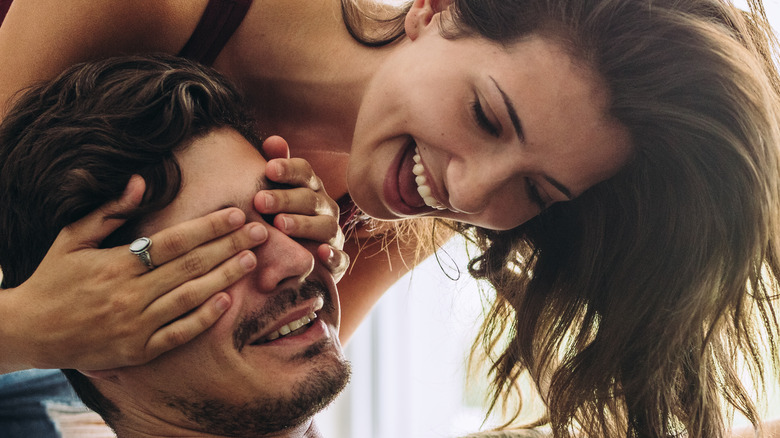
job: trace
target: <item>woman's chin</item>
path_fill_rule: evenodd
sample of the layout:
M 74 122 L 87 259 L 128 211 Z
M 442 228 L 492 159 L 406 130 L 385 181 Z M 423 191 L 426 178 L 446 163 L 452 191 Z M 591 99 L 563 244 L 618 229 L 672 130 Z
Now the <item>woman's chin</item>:
M 380 197 L 376 195 L 372 196 L 359 193 L 351 193 L 352 200 L 362 213 L 375 219 L 388 221 L 399 220 L 412 219 L 429 215 L 433 210 L 429 208 L 401 208 L 402 211 L 396 211 L 396 209 L 388 206 L 383 203 Z

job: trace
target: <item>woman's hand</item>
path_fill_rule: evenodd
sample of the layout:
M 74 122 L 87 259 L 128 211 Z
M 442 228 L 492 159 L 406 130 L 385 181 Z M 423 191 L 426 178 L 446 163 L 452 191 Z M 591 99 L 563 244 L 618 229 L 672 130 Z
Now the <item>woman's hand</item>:
M 13 326 L 5 326 L 0 344 L 5 347 L 0 372 L 33 367 L 97 370 L 144 363 L 167 351 L 192 339 L 215 323 L 230 305 L 230 295 L 220 292 L 256 267 L 256 258 L 249 249 L 265 241 L 268 231 L 258 223 L 245 224 L 245 214 L 237 208 L 229 208 L 175 226 L 149 236 L 153 243 L 149 251 L 156 269 L 150 270 L 125 246 L 98 250 L 99 243 L 122 224 L 123 220 L 110 218 L 115 214 L 132 210 L 140 201 L 145 188 L 142 178 L 134 177 L 129 183 L 124 195 L 61 231 L 35 273 L 18 288 L 2 291 L 0 306 L 4 316 L 13 311 Z
M 343 250 L 344 235 L 338 223 L 339 213 L 338 204 L 328 196 L 320 179 L 315 174 L 307 161 L 299 158 L 289 158 L 289 148 L 287 142 L 279 136 L 271 136 L 263 143 L 263 154 L 269 159 L 266 169 L 266 177 L 271 181 L 293 187 L 284 189 L 259 191 L 254 200 L 255 208 L 262 214 L 274 214 L 274 226 L 291 237 L 315 241 L 324 242 L 318 249 L 317 256 L 329 268 L 338 281 L 342 278 L 349 264 L 349 257 Z

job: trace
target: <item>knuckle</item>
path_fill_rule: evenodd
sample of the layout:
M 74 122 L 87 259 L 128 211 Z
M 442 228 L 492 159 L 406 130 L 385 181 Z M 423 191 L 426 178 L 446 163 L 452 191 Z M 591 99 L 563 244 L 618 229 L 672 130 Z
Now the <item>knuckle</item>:
M 327 220 L 326 228 L 329 236 L 331 236 L 334 238 L 338 238 L 341 233 L 341 230 L 336 221 L 331 220 Z
M 185 286 L 176 297 L 177 304 L 176 308 L 184 311 L 188 311 L 195 307 L 198 303 L 197 291 L 189 286 Z
M 330 212 L 331 214 L 335 216 L 339 216 L 340 210 L 338 203 L 336 202 L 328 196 L 326 196 L 325 199 L 326 207 Z
M 207 216 L 207 222 L 209 230 L 212 236 L 217 236 L 223 233 L 223 227 L 224 223 L 222 218 L 227 218 L 227 215 L 214 214 Z
M 242 266 L 240 259 L 234 259 L 218 267 L 219 271 L 218 277 L 221 282 L 212 287 L 212 291 L 215 292 L 227 288 L 245 276 L 250 269 L 248 270 Z
M 245 241 L 249 240 L 248 239 L 248 233 L 243 233 L 239 234 L 235 234 L 231 235 L 227 241 L 228 249 L 231 254 L 235 254 L 244 249 L 245 249 L 246 245 Z
M 116 315 L 121 315 L 129 312 L 132 308 L 132 300 L 126 295 L 119 296 L 114 296 L 110 303 L 109 314 Z M 119 326 L 119 332 L 122 333 L 127 331 L 126 326 Z
M 183 268 L 186 273 L 192 275 L 199 275 L 205 272 L 207 266 L 206 262 L 203 257 L 202 252 L 194 252 L 188 253 L 183 262 Z
M 289 190 L 281 190 L 276 192 L 277 204 L 277 211 L 284 211 L 289 208 L 290 204 L 290 197 Z
M 310 176 L 314 178 L 314 179 L 318 179 L 314 173 L 313 169 L 308 161 L 304 159 L 300 158 L 299 157 L 300 163 L 300 168 L 304 175 Z
M 307 160 L 300 158 L 292 158 L 291 161 L 291 171 L 290 180 L 294 182 L 299 185 L 308 185 L 310 180 L 313 175 L 313 172 Z
M 309 177 L 308 183 L 309 187 L 313 190 L 317 192 L 321 191 L 321 189 L 324 193 L 322 182 L 320 178 L 313 174 Z
M 298 157 L 294 157 L 289 160 L 291 165 L 296 169 L 298 170 L 307 171 L 307 169 L 310 169 L 308 161 L 302 158 Z
M 338 207 L 334 207 L 328 200 L 330 198 L 317 197 L 316 203 L 313 205 L 316 205 L 316 210 L 317 214 L 328 216 L 336 216 L 338 213 Z
M 117 279 L 126 277 L 127 273 L 127 265 L 123 266 L 123 263 L 109 263 L 97 270 L 98 279 L 101 283 L 110 284 L 116 283 Z M 141 264 L 141 262 L 134 256 L 131 258 L 126 258 L 129 262 Z
M 219 276 L 222 281 L 221 285 L 220 283 L 221 288 L 226 287 L 234 283 L 240 276 L 239 271 L 232 269 L 227 268 L 221 270 Z
M 183 232 L 179 231 L 175 231 L 171 230 L 171 232 L 163 237 L 161 244 L 164 250 L 170 253 L 177 254 L 185 252 L 187 248 L 187 240 Z
M 76 223 L 72 223 L 62 228 L 58 234 L 52 246 L 53 247 L 57 244 L 67 247 L 73 246 L 77 239 L 78 231 Z
M 186 343 L 189 339 L 186 333 L 181 329 L 172 327 L 164 334 L 164 342 L 167 346 L 174 347 L 182 345 Z

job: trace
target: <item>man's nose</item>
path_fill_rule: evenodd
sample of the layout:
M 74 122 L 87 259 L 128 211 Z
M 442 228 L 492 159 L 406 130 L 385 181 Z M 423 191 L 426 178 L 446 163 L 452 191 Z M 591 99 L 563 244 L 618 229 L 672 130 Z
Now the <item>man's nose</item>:
M 312 272 L 314 265 L 314 258 L 311 252 L 300 244 L 271 225 L 266 225 L 269 231 L 267 240 L 254 250 L 257 257 L 257 267 L 251 275 L 255 275 L 255 282 L 260 292 L 270 292 L 274 290 L 282 283 L 289 280 L 302 281 Z

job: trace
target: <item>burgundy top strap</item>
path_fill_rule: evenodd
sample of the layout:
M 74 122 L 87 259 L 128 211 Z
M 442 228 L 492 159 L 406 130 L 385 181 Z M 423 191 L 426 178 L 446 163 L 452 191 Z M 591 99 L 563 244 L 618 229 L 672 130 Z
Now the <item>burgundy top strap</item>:
M 196 28 L 188 41 L 179 53 L 180 56 L 208 65 L 212 64 L 244 18 L 253 0 L 210 0 Z M 2 2 L 7 0 L 0 0 Z
M 0 25 L 1 25 L 10 7 L 11 6 L 12 0 L 0 0 Z
M 210 0 L 196 28 L 188 41 L 178 55 L 209 65 L 212 64 L 224 46 L 243 20 L 253 0 Z M 1 25 L 11 5 L 12 0 L 0 0 L 0 23 Z

